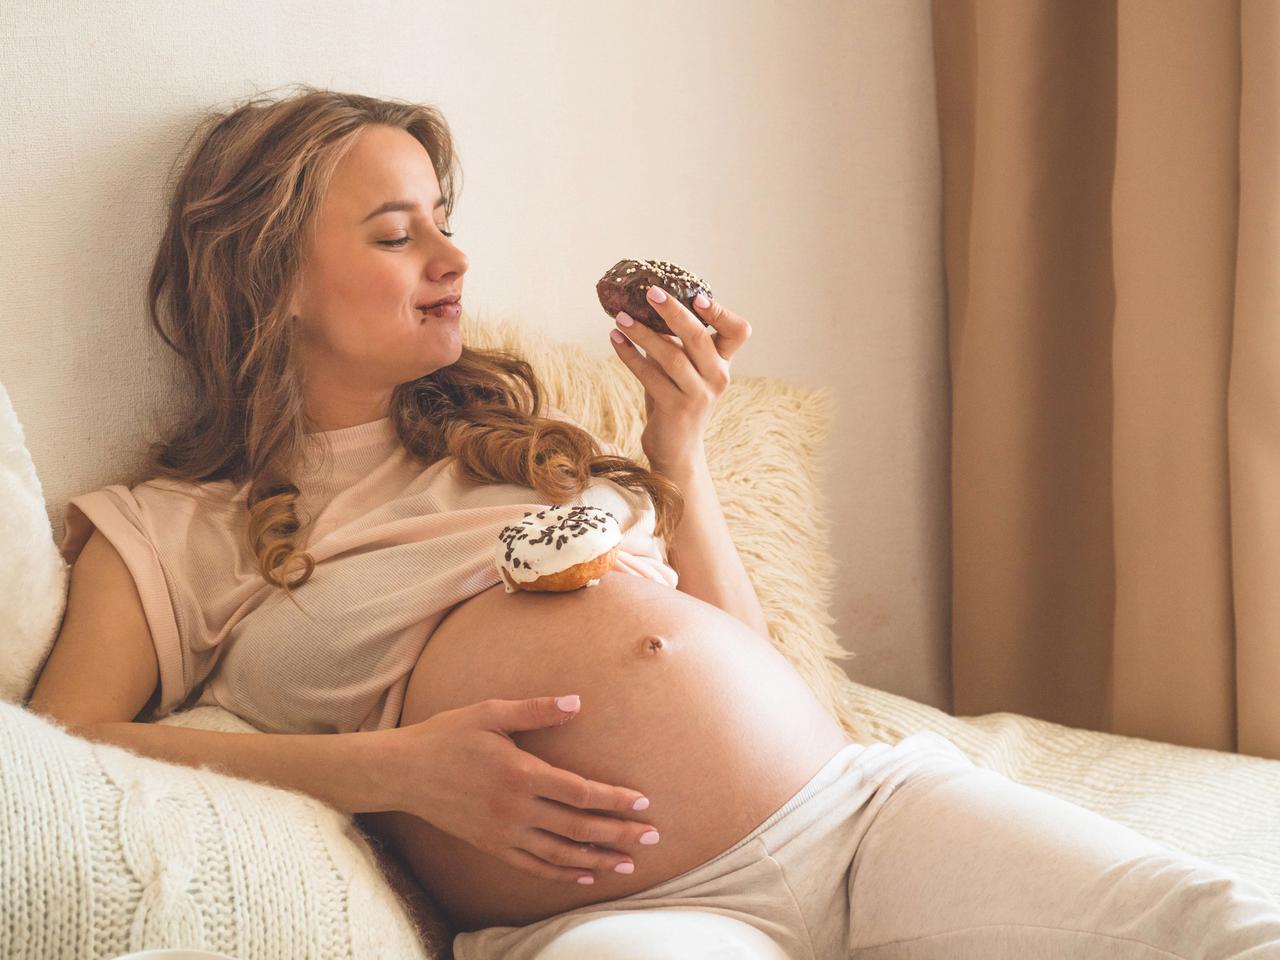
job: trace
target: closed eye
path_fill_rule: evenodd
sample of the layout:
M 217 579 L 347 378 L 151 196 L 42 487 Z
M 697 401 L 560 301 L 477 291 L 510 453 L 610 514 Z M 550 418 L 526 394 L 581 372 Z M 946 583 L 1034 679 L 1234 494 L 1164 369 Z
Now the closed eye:
M 403 247 L 412 237 L 406 236 L 392 240 L 377 241 L 381 244 L 391 247 Z M 453 232 L 441 229 L 442 235 L 448 238 L 455 236 Z

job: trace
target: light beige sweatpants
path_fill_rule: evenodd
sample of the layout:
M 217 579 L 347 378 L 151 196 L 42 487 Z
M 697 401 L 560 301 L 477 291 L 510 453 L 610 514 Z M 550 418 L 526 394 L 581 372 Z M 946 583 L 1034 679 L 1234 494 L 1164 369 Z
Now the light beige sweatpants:
M 626 960 L 711 957 L 788 957 L 800 960 L 1046 960 L 1053 958 L 1280 960 L 1280 906 L 1261 887 L 1223 868 L 1163 844 L 1080 806 L 975 765 L 953 744 L 933 732 L 920 732 L 897 743 L 848 744 L 763 824 L 728 850 L 685 873 L 627 897 L 578 908 L 524 927 L 494 927 L 455 936 L 454 960 Z M 690 934 L 690 924 L 665 921 L 672 910 L 719 915 L 707 926 L 721 929 L 727 917 L 765 933 L 778 951 L 727 946 L 756 939 Z M 628 914 L 628 937 L 612 933 L 607 917 Z M 662 909 L 641 937 L 642 912 Z

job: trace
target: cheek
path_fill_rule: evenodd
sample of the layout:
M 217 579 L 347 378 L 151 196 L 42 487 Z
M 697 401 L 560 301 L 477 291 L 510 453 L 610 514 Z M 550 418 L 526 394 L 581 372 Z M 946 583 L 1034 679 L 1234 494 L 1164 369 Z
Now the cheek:
M 386 354 L 390 340 L 399 342 L 411 325 L 416 329 L 419 318 L 412 301 L 422 286 L 407 258 L 388 254 L 378 248 L 356 245 L 340 249 L 328 248 L 314 264 L 315 270 L 308 275 L 309 337 L 324 352 L 354 358 Z
M 336 297 L 350 311 L 375 317 L 391 309 L 402 309 L 412 298 L 417 282 L 406 260 L 400 261 L 393 257 L 373 251 L 354 256 L 332 274 Z

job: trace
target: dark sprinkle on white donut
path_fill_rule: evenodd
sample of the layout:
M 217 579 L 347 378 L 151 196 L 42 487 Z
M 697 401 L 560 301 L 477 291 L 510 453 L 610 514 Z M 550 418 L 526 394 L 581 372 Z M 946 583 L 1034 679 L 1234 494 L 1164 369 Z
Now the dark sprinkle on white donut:
M 504 527 L 498 537 L 506 546 L 504 561 L 515 569 L 525 564 L 514 553 L 517 543 L 526 541 L 530 544 L 554 544 L 556 550 L 560 549 L 572 538 L 580 537 L 591 530 L 603 531 L 607 529 L 606 515 L 618 523 L 612 513 L 589 505 L 575 505 L 567 513 L 542 525 L 528 523 L 526 518 L 547 519 L 550 511 L 524 512 L 525 522 Z M 561 510 L 559 506 L 551 510 Z

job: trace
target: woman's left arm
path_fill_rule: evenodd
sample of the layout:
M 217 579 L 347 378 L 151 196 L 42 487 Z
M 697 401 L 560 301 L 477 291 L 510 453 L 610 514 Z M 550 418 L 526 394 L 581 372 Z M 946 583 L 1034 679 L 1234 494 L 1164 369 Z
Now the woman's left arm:
M 714 405 L 729 383 L 729 359 L 750 338 L 750 324 L 714 300 L 694 303 L 702 318 L 695 317 L 681 302 L 653 285 L 648 292 L 648 301 L 677 336 L 661 334 L 631 320 L 625 313 L 618 313 L 618 328 L 610 334 L 616 352 L 645 388 L 646 425 L 640 441 L 652 469 L 676 483 L 684 494 L 686 510 L 668 546 L 668 560 L 679 576 L 678 589 L 722 609 L 767 638 L 766 619 L 732 538 L 706 461 L 703 439 Z
M 761 606 L 733 540 L 708 467 L 704 459 L 701 463 L 666 476 L 679 486 L 685 498 L 685 510 L 681 521 L 668 546 L 668 561 L 678 575 L 677 589 L 713 605 L 735 617 L 767 638 L 768 626 Z

